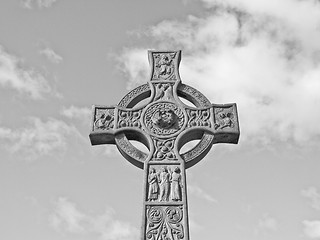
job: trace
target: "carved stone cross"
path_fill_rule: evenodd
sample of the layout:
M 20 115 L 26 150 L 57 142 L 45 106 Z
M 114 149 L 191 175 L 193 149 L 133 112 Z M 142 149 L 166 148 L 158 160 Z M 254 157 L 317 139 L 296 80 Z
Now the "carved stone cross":
M 129 92 L 116 106 L 93 106 L 93 117 L 90 138 L 92 145 L 105 144 L 115 144 L 123 156 L 134 165 L 144 170 L 143 216 L 141 240 L 175 240 L 180 239 L 189 240 L 189 233 L 187 199 L 186 170 L 201 160 L 208 152 L 214 143 L 237 143 L 239 138 L 239 128 L 236 104 L 211 104 L 205 96 L 194 88 L 181 83 L 178 69 L 181 57 L 181 51 L 149 51 L 148 54 L 151 67 L 150 79 L 147 84 L 142 85 Z M 188 142 L 196 139 L 200 140 L 197 145 L 183 155 L 179 153 L 182 146 Z M 143 152 L 131 144 L 129 140 L 141 141 L 149 149 L 149 153 Z M 194 107 L 188 106 L 179 99 L 183 98 L 193 103 Z

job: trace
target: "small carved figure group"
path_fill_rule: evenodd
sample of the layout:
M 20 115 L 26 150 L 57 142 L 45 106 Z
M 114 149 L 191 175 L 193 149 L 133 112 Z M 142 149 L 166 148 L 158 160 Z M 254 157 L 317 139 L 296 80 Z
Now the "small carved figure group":
M 232 120 L 233 114 L 228 112 L 227 113 L 223 112 L 218 115 L 218 120 L 216 124 L 215 122 L 215 128 L 216 130 L 221 129 L 223 129 L 227 127 L 232 128 L 233 126 L 234 125 Z
M 173 70 L 172 61 L 174 57 L 174 55 L 170 54 L 161 54 L 158 59 L 159 59 L 157 63 L 155 65 L 157 74 L 156 72 L 157 79 L 160 76 L 169 76 L 172 72 Z
M 113 123 L 114 119 L 113 112 L 112 110 L 104 110 L 106 111 L 101 111 L 101 112 L 96 115 L 98 115 L 96 121 L 94 122 L 95 128 L 100 129 L 109 129 L 113 127 Z
M 175 201 L 180 201 L 181 199 L 182 180 L 180 167 L 176 167 L 172 173 L 171 169 L 164 166 L 160 172 L 156 172 L 155 168 L 151 168 L 148 178 L 149 187 L 148 196 L 148 201 L 155 201 L 157 200 L 161 202 L 170 200 Z

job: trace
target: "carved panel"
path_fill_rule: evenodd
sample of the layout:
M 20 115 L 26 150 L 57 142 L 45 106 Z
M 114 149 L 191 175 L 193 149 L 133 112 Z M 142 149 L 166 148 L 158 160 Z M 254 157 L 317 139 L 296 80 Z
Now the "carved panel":
M 220 130 L 233 129 L 236 125 L 237 122 L 235 110 L 234 106 L 232 106 L 227 108 L 223 107 L 219 108 L 214 108 L 214 116 L 215 114 L 214 126 L 215 130 Z
M 146 231 L 146 235 L 147 239 L 158 240 L 174 240 L 183 239 L 184 237 L 183 214 L 183 210 L 182 206 L 147 206 L 146 219 L 146 225 L 147 223 Z
M 115 109 L 113 108 L 100 108 L 102 109 L 97 108 L 95 111 L 94 122 L 94 130 L 108 130 L 113 128 L 114 126 L 114 115 Z
M 154 60 L 153 73 L 152 80 L 176 80 L 174 61 L 174 59 L 176 54 L 177 53 L 174 52 L 170 53 L 153 53 L 153 62 Z
M 155 88 L 155 92 L 156 92 L 154 99 L 154 101 L 160 100 L 164 100 L 168 101 L 169 100 L 173 100 L 173 84 L 167 83 L 156 83 L 158 84 L 154 84 Z
M 183 190 L 181 170 L 179 166 L 175 165 L 168 166 L 164 165 L 152 165 L 149 168 L 147 183 L 148 181 L 147 196 L 147 201 L 152 202 L 177 202 L 182 200 L 182 188 Z
M 185 120 L 184 114 L 181 108 L 174 104 L 169 102 L 160 102 L 151 105 L 147 109 L 144 116 L 144 121 L 145 125 L 150 132 L 158 136 L 165 136 L 170 135 L 176 133 L 181 130 L 184 124 Z
M 202 126 L 207 127 L 211 127 L 210 118 L 210 109 L 197 110 L 187 109 L 186 110 L 188 117 L 188 122 L 187 126 L 190 127 L 198 127 Z
M 140 118 L 141 114 L 141 110 L 135 111 L 131 111 L 119 110 L 118 113 L 118 118 L 119 116 L 118 122 L 118 126 L 119 128 L 124 127 L 135 127 L 139 128 L 141 127 Z
M 155 149 L 152 160 L 154 161 L 171 160 L 177 160 L 176 156 L 173 151 L 175 142 L 175 138 L 167 139 L 161 140 L 163 139 L 152 138 L 154 143 Z

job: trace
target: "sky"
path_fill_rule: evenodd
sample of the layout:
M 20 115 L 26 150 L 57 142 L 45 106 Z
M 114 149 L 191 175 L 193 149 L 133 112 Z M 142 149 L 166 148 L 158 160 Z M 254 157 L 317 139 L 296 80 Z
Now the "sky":
M 316 0 L 172 0 L 127 0 L 1 0 L 0 6 L 0 240 L 138 240 L 141 223 L 143 171 L 133 166 L 123 158 L 114 145 L 91 146 L 89 139 L 92 104 L 108 105 L 117 104 L 129 90 L 148 81 L 149 73 L 147 50 L 182 50 L 180 73 L 182 82 L 198 89 L 213 103 L 237 103 L 241 133 L 238 145 L 216 144 L 203 160 L 187 171 L 190 239 L 249 240 L 299 240 L 320 239 L 320 74 L 320 2 Z

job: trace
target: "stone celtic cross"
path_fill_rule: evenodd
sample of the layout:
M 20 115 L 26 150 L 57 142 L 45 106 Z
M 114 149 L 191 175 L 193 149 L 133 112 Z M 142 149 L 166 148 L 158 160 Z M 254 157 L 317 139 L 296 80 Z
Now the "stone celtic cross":
M 239 138 L 239 128 L 236 104 L 211 104 L 205 96 L 194 88 L 181 83 L 178 69 L 181 57 L 181 51 L 148 51 L 151 68 L 150 81 L 134 89 L 124 96 L 117 106 L 93 106 L 93 117 L 90 138 L 92 145 L 105 144 L 115 144 L 123 156 L 134 165 L 144 170 L 143 216 L 141 240 L 176 240 L 180 239 L 189 240 L 189 233 L 187 199 L 186 169 L 200 161 L 208 152 L 214 143 L 237 143 Z M 190 150 L 183 154 L 179 152 L 182 146 L 193 139 L 200 141 Z M 149 150 L 147 154 L 131 144 L 129 140 L 141 141 Z M 188 106 L 179 99 L 184 98 L 192 103 L 194 107 Z

